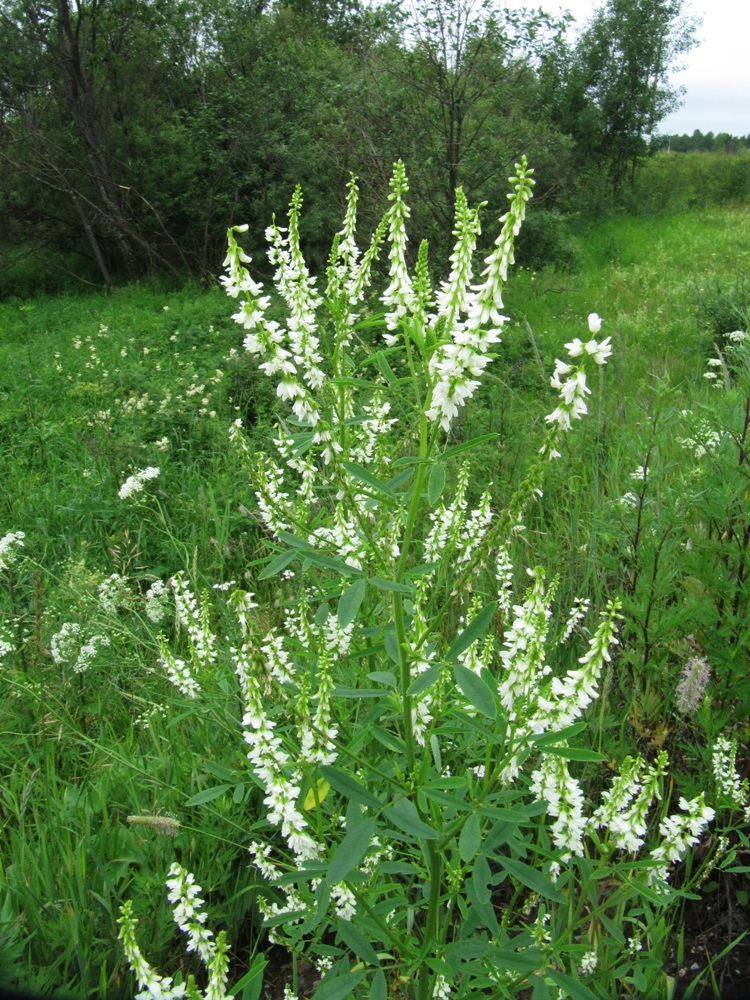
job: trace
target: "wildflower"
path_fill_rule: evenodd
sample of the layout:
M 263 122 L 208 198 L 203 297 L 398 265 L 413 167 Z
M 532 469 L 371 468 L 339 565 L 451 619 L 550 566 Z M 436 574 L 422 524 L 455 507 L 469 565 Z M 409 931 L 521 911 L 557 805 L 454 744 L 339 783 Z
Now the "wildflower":
M 160 580 L 156 580 L 149 588 L 144 597 L 146 615 L 151 622 L 158 624 L 166 617 L 167 611 L 167 604 L 169 597 L 169 592 L 165 584 Z
M 107 614 L 116 615 L 120 607 L 126 606 L 130 603 L 132 596 L 128 586 L 127 579 L 119 574 L 112 574 L 98 586 L 99 602 L 100 606 Z
M 614 837 L 616 847 L 628 853 L 635 853 L 643 846 L 647 829 L 647 814 L 654 798 L 660 798 L 659 782 L 666 772 L 667 764 L 667 753 L 661 750 L 654 764 L 647 767 L 641 758 L 627 757 L 621 766 L 620 773 L 602 796 L 602 803 L 593 813 L 591 824 L 595 827 L 606 827 Z
M 663 839 L 661 845 L 652 851 L 650 857 L 657 865 L 651 877 L 665 880 L 668 878 L 668 865 L 681 859 L 689 848 L 698 842 L 703 831 L 715 816 L 715 810 L 704 803 L 704 792 L 690 801 L 681 796 L 679 806 L 683 813 L 670 816 L 662 821 L 659 831 Z
M 512 602 L 514 569 L 510 559 L 509 548 L 507 543 L 499 548 L 496 559 L 495 576 L 497 583 L 497 597 L 500 610 L 507 616 L 511 612 Z
M 76 623 L 64 623 L 56 634 L 52 636 L 50 647 L 51 654 L 53 659 L 56 664 L 61 665 L 71 659 L 75 652 L 80 649 L 80 642 L 78 638 L 82 631 L 81 626 Z
M 595 313 L 591 313 L 588 317 L 588 323 L 589 329 L 591 333 L 596 334 L 600 332 L 602 323 L 602 319 Z
M 391 311 L 386 313 L 386 325 L 389 331 L 396 330 L 399 321 L 414 307 L 414 293 L 406 264 L 405 253 L 407 240 L 406 223 L 410 215 L 410 210 L 403 199 L 409 189 L 403 162 L 399 160 L 394 166 L 394 170 L 390 185 L 389 201 L 393 202 L 388 214 L 388 228 L 391 246 L 390 255 L 390 284 L 381 296 L 385 308 L 392 307 Z M 388 335 L 388 342 L 395 342 L 395 337 Z
M 137 921 L 132 912 L 132 901 L 128 900 L 122 907 L 118 921 L 119 927 L 118 936 L 122 943 L 128 964 L 135 975 L 140 989 L 145 987 L 145 991 L 137 996 L 135 1000 L 155 1000 L 174 1000 L 183 996 L 186 988 L 184 983 L 174 988 L 172 977 L 163 977 L 152 968 L 142 954 L 136 940 Z
M 432 994 L 433 1000 L 450 1000 L 451 994 L 452 991 L 448 982 L 444 975 L 437 974 Z
M 0 541 L 0 571 L 7 569 L 16 559 L 18 554 L 16 549 L 24 547 L 24 543 L 25 533 L 21 531 L 14 531 L 6 534 Z
M 171 581 L 177 614 L 180 623 L 186 629 L 193 657 L 200 663 L 206 665 L 216 662 L 216 640 L 210 628 L 208 600 L 205 594 L 200 606 L 180 571 Z
M 545 753 L 538 769 L 532 773 L 530 790 L 538 799 L 546 802 L 548 813 L 556 818 L 551 830 L 556 846 L 562 850 L 561 859 L 565 863 L 572 855 L 583 856 L 583 838 L 586 828 L 586 821 L 583 814 L 584 796 L 578 781 L 570 775 L 566 759 Z
M 717 790 L 719 796 L 728 800 L 734 808 L 748 812 L 748 803 L 750 799 L 747 779 L 741 780 L 736 770 L 735 764 L 737 748 L 737 738 L 730 740 L 724 735 L 720 735 L 716 740 L 712 752 L 712 767 Z
M 171 867 L 167 882 L 169 902 L 173 904 L 173 917 L 178 926 L 188 937 L 187 950 L 197 952 L 206 963 L 210 960 L 214 953 L 213 932 L 203 927 L 208 916 L 202 910 L 204 904 L 200 897 L 201 887 L 195 883 L 194 876 L 175 862 Z
M 159 663 L 165 671 L 171 683 L 187 698 L 196 699 L 200 693 L 200 686 L 192 675 L 190 668 L 182 659 L 176 657 L 171 653 L 164 637 L 160 635 L 159 640 L 161 654 L 159 658 Z
M 108 637 L 100 635 L 93 635 L 85 642 L 81 646 L 77 657 L 72 669 L 76 673 L 82 673 L 87 670 L 98 653 L 100 648 L 110 646 L 110 641 Z
M 337 918 L 349 922 L 356 914 L 356 901 L 353 893 L 345 884 L 340 883 L 332 887 L 331 894 L 331 898 L 334 904 L 335 913 Z
M 582 958 L 579 970 L 581 975 L 588 975 L 594 972 L 597 966 L 598 961 L 596 952 L 592 950 L 586 953 Z
M 500 341 L 500 332 L 507 318 L 498 311 L 503 308 L 502 285 L 507 278 L 507 268 L 513 257 L 513 241 L 520 228 L 533 184 L 524 160 L 516 169 L 515 188 L 509 211 L 503 218 L 503 226 L 492 253 L 485 259 L 484 282 L 467 290 L 471 274 L 471 258 L 480 229 L 477 210 L 469 210 L 462 193 L 457 195 L 455 232 L 457 241 L 452 258 L 453 268 L 450 276 L 438 296 L 438 320 L 443 320 L 450 334 L 450 341 L 441 345 L 430 360 L 430 370 L 435 382 L 426 416 L 447 431 L 455 417 L 480 384 L 480 378 L 490 359 L 489 350 Z M 459 318 L 462 312 L 466 313 L 465 319 Z
M 711 669 L 708 660 L 704 657 L 695 656 L 687 660 L 683 668 L 682 675 L 676 690 L 676 708 L 684 715 L 693 714 L 699 706 L 710 678 Z
M 52 636 L 50 647 L 53 660 L 59 665 L 72 662 L 72 668 L 75 673 L 83 673 L 88 669 L 101 647 L 106 647 L 110 645 L 110 641 L 106 636 L 94 635 L 83 642 L 81 638 L 83 631 L 81 626 L 77 623 L 64 623 L 57 634 Z
M 562 643 L 566 642 L 576 627 L 585 616 L 590 606 L 590 599 L 577 597 L 574 601 L 563 632 L 560 641 Z
M 145 482 L 157 478 L 160 474 L 160 469 L 155 467 L 148 467 L 130 476 L 121 486 L 118 493 L 120 499 L 127 499 L 136 494 L 143 492 Z
M 271 845 L 267 844 L 263 845 L 255 841 L 248 846 L 248 850 L 252 857 L 256 868 L 270 881 L 274 881 L 278 877 L 278 872 L 275 866 L 268 861 L 271 851 Z

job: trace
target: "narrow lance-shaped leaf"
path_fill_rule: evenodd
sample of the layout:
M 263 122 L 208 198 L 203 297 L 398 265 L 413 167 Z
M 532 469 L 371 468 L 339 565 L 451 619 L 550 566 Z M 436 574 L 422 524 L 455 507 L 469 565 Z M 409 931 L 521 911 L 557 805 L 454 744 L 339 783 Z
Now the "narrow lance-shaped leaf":
M 339 623 L 344 629 L 354 621 L 365 596 L 366 590 L 366 581 L 363 577 L 354 581 L 342 594 L 339 600 L 337 611 L 337 615 Z
M 446 657 L 449 661 L 457 659 L 464 651 L 468 649 L 475 640 L 483 635 L 489 626 L 497 610 L 498 605 L 495 600 L 484 607 L 472 621 L 459 635 L 451 646 Z

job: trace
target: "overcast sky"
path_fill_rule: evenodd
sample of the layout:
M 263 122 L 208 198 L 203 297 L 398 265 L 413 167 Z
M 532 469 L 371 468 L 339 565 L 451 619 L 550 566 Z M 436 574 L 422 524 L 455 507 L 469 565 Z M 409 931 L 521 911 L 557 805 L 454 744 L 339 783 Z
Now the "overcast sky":
M 686 11 L 701 18 L 703 22 L 697 33 L 700 44 L 682 58 L 686 68 L 670 77 L 673 82 L 686 88 L 683 106 L 663 121 L 659 127 L 661 134 L 690 134 L 697 129 L 703 132 L 728 132 L 735 135 L 750 135 L 750 0 L 693 0 L 686 7 Z M 602 2 L 597 0 L 549 0 L 545 3 L 536 4 L 555 13 L 557 8 L 569 10 L 575 17 L 577 25 L 583 25 Z

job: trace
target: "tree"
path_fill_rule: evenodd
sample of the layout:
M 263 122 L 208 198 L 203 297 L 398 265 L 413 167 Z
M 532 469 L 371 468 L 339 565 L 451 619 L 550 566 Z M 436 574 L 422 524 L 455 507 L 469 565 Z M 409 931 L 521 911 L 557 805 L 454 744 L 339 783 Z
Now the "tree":
M 540 12 L 516 12 L 492 0 L 412 0 L 400 31 L 368 53 L 361 84 L 354 96 L 349 117 L 371 185 L 381 189 L 395 159 L 405 160 L 412 190 L 416 232 L 430 240 L 432 251 L 447 247 L 453 223 L 456 187 L 461 186 L 471 203 L 486 199 L 498 204 L 509 169 L 524 151 L 535 163 L 534 142 L 542 135 L 545 142 L 555 130 L 533 119 L 536 87 L 534 59 L 548 42 L 553 23 Z
M 638 160 L 647 153 L 649 137 L 665 117 L 678 106 L 683 91 L 670 83 L 669 76 L 679 58 L 696 44 L 695 35 L 699 22 L 685 14 L 685 0 L 606 0 L 581 35 L 567 63 L 559 73 L 559 93 L 557 108 L 565 127 L 575 138 L 584 154 L 608 165 L 614 190 L 618 193 L 629 172 L 632 178 Z

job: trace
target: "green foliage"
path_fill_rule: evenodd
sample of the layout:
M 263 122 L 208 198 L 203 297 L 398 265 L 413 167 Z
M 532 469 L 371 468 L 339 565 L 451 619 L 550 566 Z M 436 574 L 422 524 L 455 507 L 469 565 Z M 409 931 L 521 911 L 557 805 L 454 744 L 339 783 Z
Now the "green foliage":
M 685 15 L 683 0 L 608 0 L 596 12 L 572 49 L 552 56 L 543 67 L 549 105 L 565 130 L 576 138 L 582 163 L 591 157 L 608 167 L 615 195 L 619 196 L 628 175 L 632 181 L 637 163 L 647 152 L 647 138 L 677 104 L 679 93 L 668 83 L 668 75 L 675 62 L 695 45 L 696 22 Z
M 537 270 L 550 266 L 562 271 L 577 271 L 581 264 L 581 250 L 564 217 L 556 210 L 537 210 L 531 209 L 519 238 L 516 253 L 516 261 L 520 266 Z
M 256 904 L 284 904 L 284 889 L 248 872 L 247 842 L 269 835 L 262 790 L 247 763 L 240 735 L 243 709 L 225 636 L 240 645 L 237 619 L 214 582 L 257 590 L 256 628 L 264 635 L 300 598 L 290 583 L 280 609 L 272 605 L 280 575 L 310 558 L 303 546 L 273 568 L 246 473 L 226 442 L 225 427 L 241 415 L 252 452 L 270 449 L 276 396 L 239 346 L 223 297 L 189 288 L 177 293 L 140 286 L 116 294 L 5 303 L 0 314 L 4 334 L 0 402 L 4 497 L 1 531 L 25 530 L 25 546 L 2 576 L 3 641 L 13 645 L 0 674 L 0 769 L 5 776 L 0 802 L 0 980 L 103 998 L 132 996 L 132 985 L 116 939 L 117 902 L 127 895 L 141 924 L 137 937 L 157 968 L 172 969 L 177 955 L 203 988 L 201 962 L 186 953 L 164 899 L 164 877 L 175 860 L 191 870 L 206 895 L 211 927 L 225 930 L 232 947 L 231 983 L 258 972 L 267 941 Z M 543 494 L 527 508 L 527 530 L 515 541 L 516 593 L 528 585 L 524 564 L 564 567 L 550 626 L 559 633 L 574 598 L 588 593 L 597 611 L 616 592 L 624 597 L 623 646 L 602 679 L 602 699 L 563 751 L 592 801 L 607 784 L 591 753 L 617 760 L 669 748 L 676 799 L 697 794 L 710 767 L 709 743 L 722 728 L 743 737 L 747 706 L 746 449 L 746 373 L 721 340 L 720 391 L 703 377 L 709 338 L 697 321 L 695 288 L 718 289 L 731 300 L 742 289 L 739 258 L 750 247 L 745 210 L 722 208 L 694 216 L 617 218 L 577 233 L 583 258 L 578 273 L 521 271 L 507 290 L 505 311 L 512 317 L 472 412 L 455 421 L 449 446 L 479 439 L 472 450 L 448 453 L 422 478 L 425 509 L 449 503 L 463 458 L 475 455 L 466 495 L 472 510 L 491 479 L 494 503 L 502 504 L 522 482 L 544 433 L 544 413 L 552 407 L 547 377 L 561 344 L 578 333 L 592 307 L 602 314 L 615 343 L 609 390 L 592 382 L 588 418 L 548 470 Z M 458 967 L 473 976 L 492 935 L 481 923 L 495 919 L 509 939 L 501 918 L 540 891 L 543 900 L 500 961 L 522 985 L 543 959 L 551 970 L 536 992 L 594 989 L 576 970 L 585 950 L 580 943 L 562 946 L 570 925 L 599 942 L 602 995 L 614 995 L 611 976 L 620 975 L 636 995 L 661 995 L 678 920 L 637 888 L 638 868 L 619 885 L 590 859 L 575 861 L 560 888 L 587 886 L 584 910 L 567 909 L 540 873 L 555 851 L 527 794 L 491 802 L 459 763 L 456 741 L 463 740 L 478 766 L 503 715 L 486 674 L 467 676 L 454 659 L 498 636 L 487 625 L 494 596 L 486 572 L 468 581 L 478 606 L 463 623 L 454 610 L 441 616 L 447 666 L 436 682 L 428 672 L 409 687 L 416 700 L 438 682 L 460 692 L 476 716 L 449 704 L 439 734 L 442 762 L 430 751 L 423 776 L 430 803 L 415 815 L 407 795 L 384 802 L 379 767 L 393 784 L 405 753 L 398 722 L 399 652 L 390 641 L 363 651 L 333 699 L 355 733 L 349 747 L 362 773 L 353 776 L 338 761 L 300 791 L 312 825 L 341 803 L 352 828 L 331 830 L 333 872 L 364 892 L 357 873 L 371 815 L 396 835 L 397 856 L 384 871 L 411 935 L 381 942 L 376 918 L 336 922 L 319 952 L 337 962 L 320 995 L 343 995 L 363 972 L 381 997 L 395 980 L 380 952 L 416 941 L 432 842 L 421 823 L 452 838 L 442 905 L 468 887 L 466 913 L 456 902 L 453 925 L 462 927 L 451 952 L 431 959 L 430 976 Z M 221 650 L 215 665 L 195 669 L 206 695 L 196 703 L 177 693 L 160 664 L 159 632 L 186 662 L 192 655 L 188 634 L 171 609 L 159 625 L 146 615 L 145 591 L 184 570 L 198 599 L 207 590 L 210 623 Z M 399 596 L 391 576 L 337 578 L 328 564 L 311 562 L 318 608 L 324 600 L 340 625 L 378 618 Z M 66 621 L 110 638 L 82 675 L 51 657 L 51 641 Z M 386 508 L 415 481 L 408 461 L 367 483 L 359 461 L 340 481 L 345 492 L 363 488 Z M 684 715 L 676 705 L 684 664 L 695 656 L 708 659 L 712 675 L 696 712 Z M 748 891 L 736 849 L 748 847 L 725 814 L 729 851 L 712 877 L 722 893 Z M 627 907 L 648 930 L 646 954 L 623 970 Z M 568 647 L 554 647 L 557 675 L 574 668 L 588 641 L 585 622 Z M 131 503 L 116 495 L 128 475 L 151 464 L 162 471 Z M 406 377 L 407 368 L 392 351 L 354 378 Z M 99 587 L 116 572 L 127 582 L 114 612 L 102 608 Z M 705 420 L 721 445 L 699 458 L 680 441 L 702 435 Z M 362 342 L 382 351 L 382 326 L 361 325 Z M 556 951 L 533 937 L 544 907 Z M 699 876 L 699 856 L 674 875 L 678 887 Z M 394 386 L 399 414 L 412 426 L 403 383 Z M 287 740 L 294 732 L 283 705 L 273 717 Z M 208 407 L 186 390 L 201 383 L 211 395 Z M 370 756 L 361 749 L 370 734 L 379 742 Z M 92 419 L 105 408 L 112 412 L 105 427 Z M 444 572 L 444 586 L 453 583 L 454 558 Z M 440 825 L 454 808 L 455 830 Z M 630 479 L 646 463 L 648 479 Z M 350 695 L 363 672 L 359 699 Z

